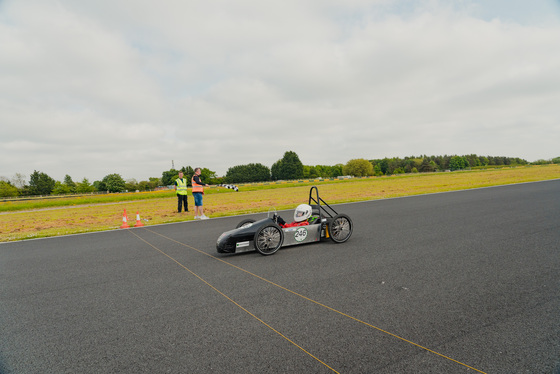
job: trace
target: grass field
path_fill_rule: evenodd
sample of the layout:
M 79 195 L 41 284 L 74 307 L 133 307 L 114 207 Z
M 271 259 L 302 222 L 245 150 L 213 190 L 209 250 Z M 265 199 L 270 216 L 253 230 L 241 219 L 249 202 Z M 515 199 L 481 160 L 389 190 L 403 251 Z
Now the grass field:
M 214 187 L 206 190 L 204 204 L 206 216 L 217 217 L 269 211 L 272 206 L 278 210 L 289 209 L 307 201 L 310 186 L 317 185 L 322 198 L 330 204 L 380 199 L 405 196 L 477 188 L 499 185 L 556 179 L 560 178 L 560 165 L 543 165 L 499 169 L 423 174 L 410 174 L 386 177 L 358 178 L 343 180 L 301 181 L 240 186 L 239 192 L 224 188 Z M 135 224 L 137 210 L 144 224 L 149 225 L 193 220 L 192 207 L 194 203 L 189 190 L 189 207 L 192 212 L 177 214 L 176 209 L 177 201 L 174 191 L 97 195 L 83 197 L 0 202 L 0 241 L 12 241 L 87 232 L 118 229 L 122 223 L 123 210 L 127 210 L 130 226 Z

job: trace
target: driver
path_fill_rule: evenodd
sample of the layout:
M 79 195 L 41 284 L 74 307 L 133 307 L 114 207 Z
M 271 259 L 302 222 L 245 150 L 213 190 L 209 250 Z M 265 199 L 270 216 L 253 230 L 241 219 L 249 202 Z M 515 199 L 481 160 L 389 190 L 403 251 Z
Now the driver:
M 301 204 L 295 209 L 294 214 L 294 222 L 290 223 L 286 223 L 280 216 L 277 216 L 277 223 L 283 228 L 300 226 L 304 226 L 314 222 L 317 218 L 316 216 L 312 216 L 312 209 L 310 205 L 306 204 Z

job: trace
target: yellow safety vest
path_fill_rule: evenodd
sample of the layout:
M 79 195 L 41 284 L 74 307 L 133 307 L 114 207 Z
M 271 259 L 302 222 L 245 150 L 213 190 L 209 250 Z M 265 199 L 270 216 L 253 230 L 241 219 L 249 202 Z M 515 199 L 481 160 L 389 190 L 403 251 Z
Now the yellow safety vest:
M 177 179 L 176 180 L 177 186 L 176 193 L 180 195 L 187 195 L 187 182 L 185 178 L 181 179 L 179 178 Z

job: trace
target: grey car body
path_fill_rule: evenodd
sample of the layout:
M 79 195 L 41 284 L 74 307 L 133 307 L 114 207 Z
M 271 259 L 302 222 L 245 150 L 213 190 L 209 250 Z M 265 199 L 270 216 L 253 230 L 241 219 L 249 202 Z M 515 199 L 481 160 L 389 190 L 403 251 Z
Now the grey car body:
M 218 239 L 216 246 L 218 253 L 239 253 L 255 250 L 264 255 L 269 255 L 273 254 L 282 247 L 318 242 L 329 239 L 337 243 L 346 242 L 351 236 L 353 229 L 352 221 L 347 215 L 338 213 L 323 200 L 319 196 L 318 188 L 314 186 L 310 189 L 308 202 L 311 206 L 314 218 L 307 226 L 281 227 L 279 217 L 275 211 L 269 213 L 267 218 L 256 221 L 251 219 L 247 219 L 240 222 L 235 229 L 222 233 Z

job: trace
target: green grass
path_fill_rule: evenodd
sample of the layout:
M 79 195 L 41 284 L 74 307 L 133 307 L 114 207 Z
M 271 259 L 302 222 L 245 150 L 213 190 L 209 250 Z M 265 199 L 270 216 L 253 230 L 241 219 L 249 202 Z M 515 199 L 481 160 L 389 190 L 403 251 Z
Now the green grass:
M 11 199 L 0 203 L 0 212 L 10 212 L 52 208 L 59 207 L 68 207 L 80 205 L 105 204 L 154 199 L 168 198 L 175 196 L 175 190 L 166 190 L 164 191 L 142 192 L 114 193 L 104 194 L 91 194 L 64 196 L 35 197 L 15 199 Z M 237 185 L 245 192 L 250 191 L 255 191 L 305 186 L 320 183 L 333 183 L 338 180 L 327 179 L 323 181 L 316 180 L 308 181 L 270 182 Z M 231 193 L 235 192 L 234 190 L 216 186 L 212 186 L 205 189 L 205 194 L 211 195 L 216 194 Z
M 15 199 L 0 203 L 0 212 L 28 210 L 41 209 L 57 207 L 63 207 L 79 205 L 98 204 L 116 203 L 124 201 L 129 201 L 151 199 L 167 197 L 174 194 L 174 191 L 158 191 L 154 192 L 124 193 L 97 194 L 62 197 L 50 197 L 23 199 Z
M 206 189 L 204 201 L 205 213 L 212 217 L 229 216 L 249 213 L 266 212 L 272 207 L 280 210 L 293 208 L 303 202 L 307 202 L 310 186 L 317 185 L 322 198 L 330 204 L 371 200 L 468 189 L 508 184 L 555 179 L 560 178 L 560 165 L 543 165 L 489 170 L 478 170 L 458 172 L 419 174 L 404 174 L 392 176 L 317 181 L 301 181 L 239 185 L 239 192 L 216 186 Z M 174 190 L 153 192 L 112 194 L 20 201 L 0 202 L 0 241 L 9 241 L 95 231 L 117 229 L 121 225 L 123 210 L 127 210 L 130 222 L 134 224 L 136 211 L 140 212 L 141 217 L 148 220 L 147 225 L 193 220 L 192 208 L 190 213 L 176 214 L 176 198 Z M 189 205 L 194 202 L 189 190 Z

